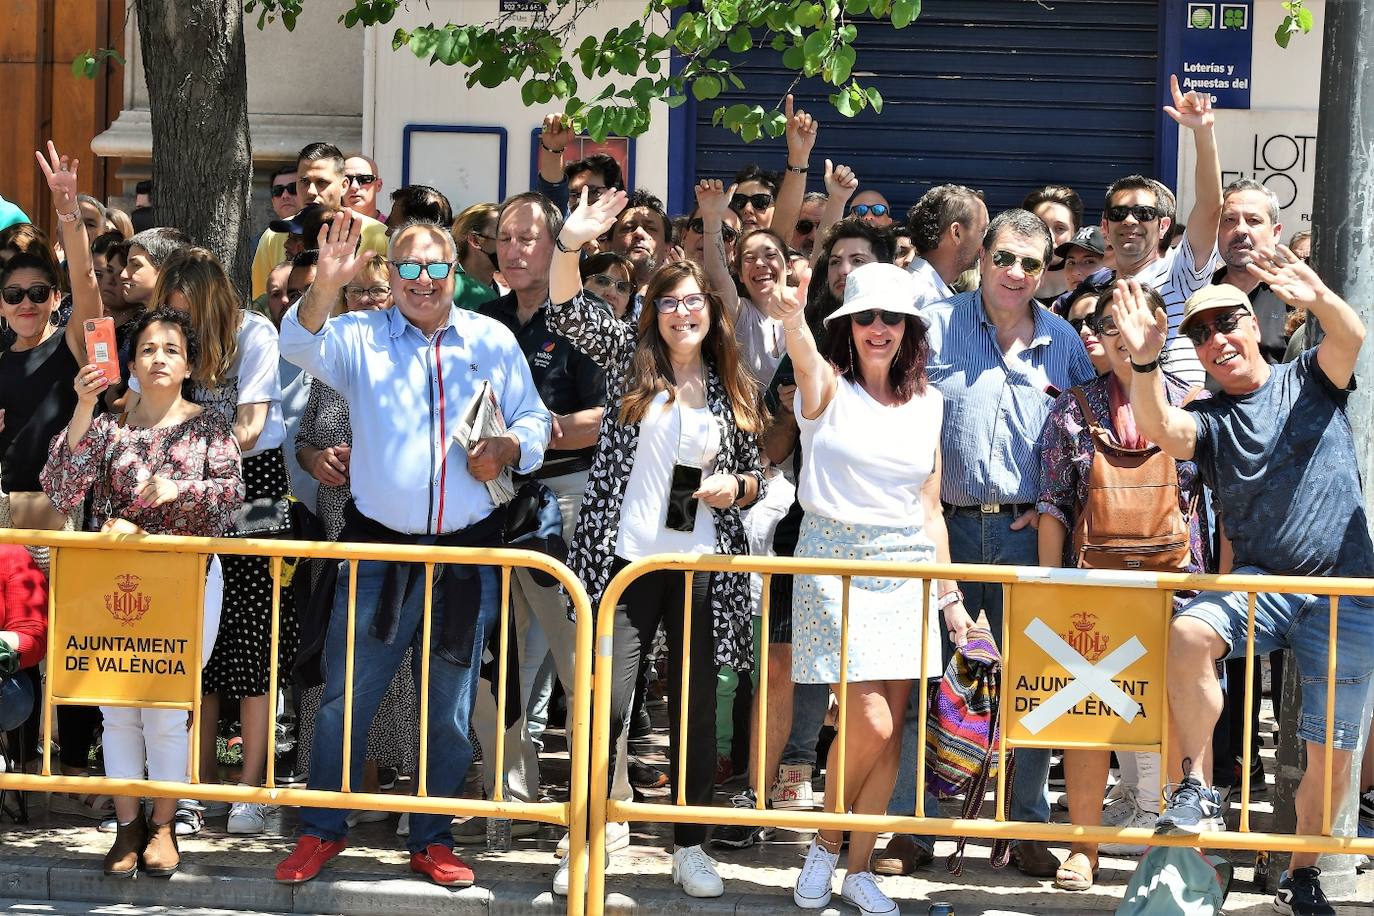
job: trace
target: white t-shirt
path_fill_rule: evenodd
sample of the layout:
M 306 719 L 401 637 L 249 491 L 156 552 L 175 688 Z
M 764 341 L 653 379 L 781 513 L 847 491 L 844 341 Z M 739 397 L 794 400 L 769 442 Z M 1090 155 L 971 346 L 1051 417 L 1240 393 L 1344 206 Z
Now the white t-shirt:
M 1135 274 L 1133 278 L 1154 288 L 1163 299 L 1168 317 L 1169 333 L 1165 348 L 1166 358 L 1165 368 L 1194 386 L 1203 384 L 1206 375 L 1190 340 L 1177 332 L 1183 318 L 1185 301 L 1196 291 L 1209 284 L 1220 260 L 1215 246 L 1204 264 L 1198 265 L 1185 233 L 1181 243 Z
M 935 385 L 927 384 L 925 392 L 898 406 L 882 406 L 858 385 L 842 378 L 830 403 L 818 418 L 810 421 L 802 415 L 802 399 L 798 396 L 795 407 L 804 454 L 797 495 L 804 510 L 843 522 L 891 527 L 911 527 L 925 524 L 920 493 L 924 482 L 933 473 L 942 422 L 943 400 Z
M 747 299 L 741 298 L 738 318 L 735 323 L 735 335 L 739 348 L 740 359 L 763 388 L 769 387 L 785 352 L 784 333 L 781 322 L 767 316 Z
M 264 403 L 269 405 L 267 419 L 253 449 L 241 453 L 245 459 L 282 445 L 285 439 L 285 428 L 281 406 L 282 395 L 278 332 L 267 317 L 246 309 L 237 336 L 237 352 L 230 366 L 223 385 L 212 389 L 193 382 L 191 400 L 205 409 L 219 413 L 232 427 L 238 405 Z M 129 383 L 131 390 L 142 393 L 137 378 L 131 376 Z
M 675 463 L 700 467 L 703 480 L 712 473 L 721 438 L 720 424 L 707 408 L 684 407 L 679 398 L 669 405 L 667 392 L 660 392 L 651 403 L 639 425 L 638 443 L 623 501 L 616 550 L 618 556 L 631 561 L 664 552 L 716 553 L 715 522 L 710 507 L 698 499 L 694 528 L 691 532 L 671 530 L 666 527 L 668 497 Z

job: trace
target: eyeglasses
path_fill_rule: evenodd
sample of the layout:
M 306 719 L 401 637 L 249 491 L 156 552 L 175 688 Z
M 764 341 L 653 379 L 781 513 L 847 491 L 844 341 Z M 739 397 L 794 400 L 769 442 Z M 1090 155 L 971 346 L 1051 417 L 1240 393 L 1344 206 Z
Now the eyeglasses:
M 1106 218 L 1111 222 L 1122 222 L 1129 216 L 1134 217 L 1137 221 L 1142 223 L 1155 221 L 1163 215 L 1163 211 L 1155 206 L 1137 205 L 1130 206 L 1119 205 L 1108 208 L 1105 212 Z
M 854 324 L 864 327 L 871 326 L 875 321 L 880 319 L 883 324 L 890 327 L 902 325 L 905 320 L 905 314 L 892 311 L 870 309 L 854 313 L 850 316 Z
M 1081 333 L 1084 326 L 1087 325 L 1091 331 L 1093 330 L 1087 318 L 1081 317 L 1066 319 L 1075 332 Z
M 17 305 L 22 302 L 26 295 L 30 302 L 34 304 L 41 304 L 49 300 L 55 287 L 48 284 L 36 284 L 26 289 L 17 285 L 7 286 L 3 289 L 3 299 L 6 304 Z
M 272 198 L 279 198 L 287 195 L 296 193 L 295 183 L 289 183 L 287 184 L 279 184 L 273 185 L 270 192 Z
M 583 186 L 587 192 L 588 196 L 588 203 L 594 203 L 610 188 L 591 184 L 587 184 Z
M 345 175 L 345 184 L 352 186 L 364 186 L 369 185 L 377 181 L 377 176 L 372 174 L 359 174 L 355 175 Z
M 658 311 L 663 314 L 670 314 L 678 310 L 679 306 L 685 306 L 689 312 L 698 312 L 704 309 L 708 301 L 708 297 L 702 293 L 696 293 L 677 298 L 668 296 L 660 297 L 654 301 Z
M 391 295 L 391 287 L 382 285 L 370 287 L 361 287 L 348 285 L 343 288 L 345 298 L 351 300 L 357 300 L 365 298 L 373 300 L 382 300 Z
M 605 288 L 612 288 L 623 295 L 628 295 L 634 290 L 634 286 L 629 280 L 618 280 L 611 276 L 603 273 L 591 275 L 588 279 L 589 281 Z
M 1001 249 L 993 252 L 991 259 L 994 266 L 1000 269 L 1006 269 L 1019 262 L 1024 273 L 1028 276 L 1038 276 L 1044 269 L 1045 265 L 1043 260 L 1029 256 L 1018 256 L 1011 252 Z
M 861 204 L 851 207 L 851 214 L 857 217 L 862 218 L 872 213 L 874 216 L 881 217 L 887 214 L 890 208 L 884 204 Z
M 727 242 L 732 243 L 738 239 L 739 235 L 739 231 L 733 227 L 727 224 L 722 224 L 721 229 L 722 238 Z M 701 218 L 693 218 L 688 223 L 688 229 L 693 232 L 699 234 L 704 234 L 704 220 Z
M 761 211 L 769 208 L 774 204 L 775 198 L 772 194 L 763 192 L 750 195 L 739 193 L 732 196 L 730 205 L 732 209 L 741 210 L 747 205 L 751 205 L 755 211 Z
M 1113 318 L 1103 316 L 1094 323 L 1090 320 L 1087 322 L 1089 327 L 1097 336 L 1104 337 L 1114 337 L 1119 335 L 1120 331 Z
M 807 235 L 813 232 L 818 225 L 815 221 L 807 219 L 800 219 L 796 224 L 796 233 L 799 235 Z
M 448 262 L 440 262 L 422 263 L 414 261 L 391 262 L 396 269 L 402 280 L 412 281 L 418 279 L 422 272 L 427 273 L 432 280 L 443 280 L 448 277 L 452 269 L 452 264 Z
M 1218 316 L 1212 324 L 1198 322 L 1191 325 L 1184 333 L 1194 346 L 1202 346 L 1217 333 L 1224 335 L 1231 333 L 1238 327 L 1241 319 L 1245 316 L 1251 314 L 1247 308 L 1239 308 L 1227 314 Z

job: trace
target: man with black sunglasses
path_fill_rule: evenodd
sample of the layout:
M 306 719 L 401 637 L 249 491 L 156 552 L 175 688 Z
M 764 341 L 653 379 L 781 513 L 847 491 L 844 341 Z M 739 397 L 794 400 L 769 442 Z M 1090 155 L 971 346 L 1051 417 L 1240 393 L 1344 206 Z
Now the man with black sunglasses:
M 295 163 L 278 168 L 270 177 L 270 203 L 277 219 L 290 219 L 299 209 L 296 185 L 296 168 Z
M 355 212 L 376 220 L 384 221 L 385 217 L 380 212 L 377 205 L 378 197 L 383 185 L 376 162 L 367 156 L 353 156 L 345 160 L 344 171 L 345 186 L 343 203 Z
M 788 242 L 791 248 L 801 252 L 809 259 L 813 253 L 822 217 L 828 198 L 824 192 L 807 192 L 803 198 L 799 215 Z
M 1163 298 L 1169 318 L 1170 336 L 1167 351 L 1169 370 L 1194 386 L 1203 384 L 1204 372 L 1189 342 L 1177 334 L 1187 298 L 1208 283 L 1217 261 L 1216 246 L 1218 221 L 1221 209 L 1221 173 L 1210 94 L 1195 91 L 1183 94 L 1176 76 L 1170 78 L 1173 104 L 1163 110 L 1193 135 L 1196 157 L 1194 186 L 1195 200 L 1181 244 L 1162 252 L 1161 241 L 1176 217 L 1174 196 L 1161 182 L 1135 174 L 1112 183 L 1106 195 L 1101 228 L 1113 248 L 1118 278 L 1137 280 L 1154 288 Z

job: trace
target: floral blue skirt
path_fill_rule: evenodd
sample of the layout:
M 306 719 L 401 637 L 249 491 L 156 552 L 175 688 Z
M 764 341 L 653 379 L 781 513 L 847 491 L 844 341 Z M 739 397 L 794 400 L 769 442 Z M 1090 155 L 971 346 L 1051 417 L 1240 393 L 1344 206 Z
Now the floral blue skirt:
M 853 577 L 850 582 L 847 682 L 915 679 L 920 677 L 922 579 L 912 578 Z M 843 581 L 839 576 L 796 576 L 794 584 L 793 605 L 792 678 L 797 683 L 839 683 Z M 902 528 L 848 524 L 807 512 L 803 520 L 795 557 L 902 562 L 934 562 L 935 547 L 920 526 Z M 941 672 L 940 642 L 933 581 L 925 580 L 931 596 L 926 643 L 928 677 L 938 677 Z

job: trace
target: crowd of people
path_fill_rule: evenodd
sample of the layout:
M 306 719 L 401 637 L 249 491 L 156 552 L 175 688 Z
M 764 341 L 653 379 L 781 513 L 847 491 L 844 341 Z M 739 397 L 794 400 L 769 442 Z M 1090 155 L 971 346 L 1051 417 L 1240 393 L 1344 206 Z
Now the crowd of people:
M 216 257 L 172 226 L 131 229 L 76 193 L 78 164 L 52 149 L 38 156 L 57 210 L 60 241 L 21 221 L 1 230 L 0 469 L 8 527 L 221 536 L 265 532 L 288 497 L 332 541 L 488 547 L 510 542 L 500 479 L 562 523 L 539 543 L 565 557 L 596 607 L 612 577 L 632 561 L 667 552 L 1321 576 L 1369 576 L 1374 562 L 1346 404 L 1365 330 L 1357 314 L 1308 266 L 1309 236 L 1284 243 L 1274 193 L 1248 178 L 1223 187 L 1209 97 L 1178 90 L 1166 110 L 1192 138 L 1196 168 L 1186 229 L 1170 189 L 1147 176 L 1125 176 L 1106 189 L 1100 224 L 1085 224 L 1083 198 L 1064 184 L 1031 189 L 1023 206 L 991 215 L 979 190 L 947 183 L 928 190 L 899 222 L 889 201 L 842 164 L 823 162 L 823 192 L 806 190 L 819 123 L 788 100 L 784 170 L 748 165 L 730 182 L 700 180 L 691 212 L 674 219 L 606 154 L 564 163 L 574 133 L 560 114 L 543 121 L 537 190 L 455 212 L 441 192 L 418 185 L 393 190 L 386 213 L 377 163 L 318 141 L 270 177 L 274 222 L 256 244 L 249 295 L 240 294 Z M 927 715 L 930 685 L 978 626 L 1002 633 L 1002 588 L 981 582 L 869 578 L 771 576 L 769 632 L 761 632 L 762 581 L 736 574 L 653 574 L 635 580 L 613 611 L 611 795 L 667 784 L 690 804 L 708 805 L 729 766 L 732 694 L 741 680 L 768 681 L 765 729 L 745 738 L 767 781 L 738 792 L 735 807 L 817 808 L 812 780 L 839 783 L 839 741 L 818 754 L 818 734 L 844 674 L 847 707 L 842 808 L 858 814 L 913 814 L 918 718 Z M 364 788 L 425 767 L 431 796 L 459 796 L 480 747 L 486 792 L 533 802 L 541 797 L 540 751 L 556 684 L 571 695 L 576 625 L 558 585 L 523 568 L 510 575 L 514 688 L 501 723 L 483 668 L 501 605 L 499 570 L 448 564 L 433 571 L 431 646 L 422 645 L 425 576 L 415 564 L 363 561 L 355 567 L 315 561 L 282 596 L 277 650 L 299 725 L 297 774 L 314 789 Z M 1244 755 L 1235 710 L 1244 708 L 1245 595 L 1176 592 L 1168 664 L 1172 758 L 1123 752 L 1109 793 L 1110 752 L 1069 750 L 1061 762 L 1072 821 L 1196 834 L 1219 830 Z M 1305 595 L 1260 595 L 1255 648 L 1296 665 L 1303 687 L 1297 727 L 1309 760 L 1298 798 L 1298 832 L 1319 833 L 1324 760 L 1344 774 L 1371 728 L 1365 710 L 1374 660 L 1370 598 L 1340 599 L 1332 745 L 1326 747 L 1327 600 Z M 202 782 L 219 781 L 215 744 L 222 708 L 238 705 L 245 785 L 261 784 L 278 697 L 269 696 L 273 595 L 267 559 L 224 556 L 206 564 Z M 169 875 L 179 866 L 178 839 L 220 815 L 232 835 L 265 830 L 263 805 L 157 801 L 54 794 L 51 809 L 93 817 L 115 834 L 105 873 Z M 99 731 L 107 774 L 185 782 L 188 734 L 182 714 L 158 710 L 58 708 L 62 772 L 84 775 Z M 867 915 L 899 912 L 874 875 L 910 874 L 933 860 L 933 837 L 852 833 L 821 830 L 810 844 L 793 893 L 799 908 L 827 906 L 845 853 L 841 898 Z M 0 551 L 0 726 L 34 717 L 47 553 Z M 486 839 L 485 821 L 417 813 L 401 819 L 412 870 L 448 887 L 475 881 L 454 845 Z M 709 846 L 740 849 L 769 841 L 768 827 L 674 825 L 672 878 L 691 897 L 724 893 Z M 298 842 L 275 871 L 280 882 L 308 882 L 346 845 L 349 827 L 386 814 L 302 807 Z M 1074 892 L 1094 885 L 1099 848 L 1080 841 L 1062 861 L 1043 841 L 1018 841 L 1010 853 L 1018 870 Z M 1009 785 L 1011 821 L 1048 822 L 1051 751 L 1021 750 Z M 634 757 L 628 740 L 642 733 L 651 669 L 664 676 L 671 766 L 666 776 Z M 1274 902 L 1282 913 L 1330 914 L 1312 853 L 1295 853 Z M 115 321 L 120 377 L 88 360 L 82 327 L 102 315 Z M 485 396 L 499 408 L 505 431 L 457 442 L 467 406 Z M 1364 752 L 1360 830 L 1374 832 L 1374 755 Z M 417 692 L 423 654 L 429 653 L 429 722 L 419 723 Z M 607 825 L 609 852 L 628 844 L 628 824 Z M 554 870 L 554 892 L 568 893 L 567 857 Z M 352 746 L 343 753 L 345 706 L 352 705 Z M 428 729 L 428 760 L 416 759 L 420 728 Z M 505 773 L 489 766 L 502 741 Z

